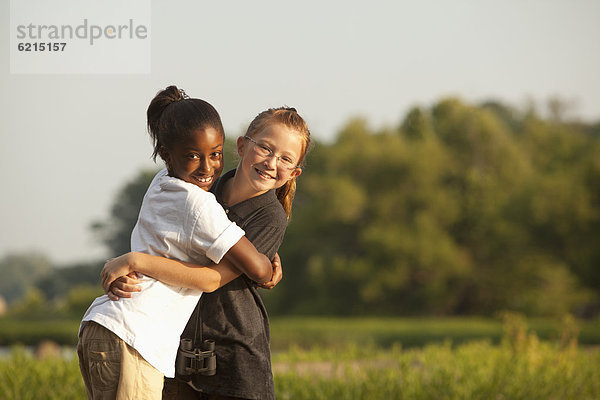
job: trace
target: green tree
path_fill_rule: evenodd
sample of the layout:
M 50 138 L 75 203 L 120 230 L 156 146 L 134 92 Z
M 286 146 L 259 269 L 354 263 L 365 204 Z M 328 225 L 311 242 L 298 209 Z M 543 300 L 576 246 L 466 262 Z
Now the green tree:
M 51 308 L 44 297 L 42 292 L 35 288 L 32 287 L 27 289 L 27 291 L 24 296 L 15 302 L 9 309 L 9 315 L 21 318 L 30 319 L 36 319 L 48 315 Z
M 103 266 L 103 260 L 80 263 L 53 269 L 50 273 L 46 274 L 35 282 L 35 286 L 41 291 L 48 300 L 53 301 L 60 299 L 74 287 L 82 285 L 92 285 L 100 288 L 100 272 Z
M 5 298 L 8 304 L 20 298 L 26 293 L 28 289 L 32 288 L 35 281 L 45 276 L 51 272 L 51 264 L 48 258 L 40 253 L 36 252 L 28 253 L 15 253 L 6 255 L 0 262 L 0 275 L 2 278 L 0 281 L 0 295 Z
M 401 314 L 412 313 L 489 313 L 505 308 L 541 315 L 555 315 L 580 309 L 598 299 L 598 246 L 593 244 L 599 236 L 599 157 L 598 137 L 593 128 L 583 124 L 568 124 L 561 120 L 544 121 L 530 111 L 521 112 L 496 101 L 473 107 L 455 99 L 445 99 L 428 110 L 417 108 L 410 111 L 398 129 L 371 130 L 364 119 L 351 120 L 340 132 L 334 144 L 319 144 L 309 159 L 309 166 L 299 180 L 294 215 L 281 250 L 286 277 L 275 293 L 267 298 L 270 309 L 276 312 L 346 314 L 365 313 Z
M 84 284 L 75 286 L 68 291 L 60 305 L 60 312 L 71 317 L 81 318 L 92 302 L 95 298 L 104 294 L 104 293 L 100 285 L 86 285 Z
M 107 221 L 97 221 L 92 224 L 92 229 L 99 237 L 109 250 L 111 255 L 119 255 L 130 251 L 130 241 L 131 233 L 136 223 L 144 195 L 152 179 L 156 173 L 156 170 L 143 170 L 135 177 L 120 189 L 110 211 L 110 215 Z

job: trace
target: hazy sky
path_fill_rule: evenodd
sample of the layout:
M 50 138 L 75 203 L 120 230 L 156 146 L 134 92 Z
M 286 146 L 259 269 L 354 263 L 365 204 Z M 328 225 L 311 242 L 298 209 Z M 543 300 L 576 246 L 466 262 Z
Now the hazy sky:
M 397 124 L 412 105 L 429 106 L 447 95 L 459 96 L 469 103 L 494 98 L 519 106 L 531 99 L 541 103 L 554 95 L 575 103 L 574 114 L 589 121 L 600 119 L 600 0 L 535 0 L 315 1 L 289 2 L 275 1 L 153 1 L 151 9 L 151 74 L 141 75 L 11 75 L 9 65 L 9 0 L 0 0 L 1 35 L 0 96 L 0 174 L 3 187 L 0 198 L 0 258 L 9 253 L 38 249 L 57 263 L 68 263 L 108 255 L 90 233 L 89 223 L 106 217 L 117 190 L 143 167 L 151 167 L 151 146 L 145 130 L 145 109 L 156 91 L 172 83 L 186 89 L 191 96 L 207 99 L 220 111 L 228 136 L 238 135 L 258 112 L 270 106 L 291 105 L 300 110 L 317 139 L 330 140 L 350 116 L 365 116 L 374 128 Z

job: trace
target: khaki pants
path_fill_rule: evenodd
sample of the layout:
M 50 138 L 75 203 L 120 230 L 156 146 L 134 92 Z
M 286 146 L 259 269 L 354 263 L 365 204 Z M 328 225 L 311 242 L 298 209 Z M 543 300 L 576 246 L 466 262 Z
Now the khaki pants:
M 87 391 L 88 399 L 113 400 L 161 399 L 163 383 L 163 374 L 143 359 L 136 350 L 131 347 L 110 331 L 97 323 L 91 321 L 86 322 L 77 347 L 80 368 Z

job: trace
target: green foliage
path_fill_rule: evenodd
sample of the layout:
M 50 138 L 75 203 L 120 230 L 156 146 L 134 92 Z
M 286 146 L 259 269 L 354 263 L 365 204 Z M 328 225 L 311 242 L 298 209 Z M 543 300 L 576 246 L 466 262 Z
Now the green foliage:
M 36 288 L 29 288 L 24 297 L 23 297 L 14 303 L 10 308 L 9 315 L 18 317 L 25 316 L 29 318 L 38 318 L 47 313 L 50 308 L 45 299 L 43 293 Z
M 224 163 L 224 167 L 223 171 L 225 172 L 230 170 L 236 168 L 239 161 L 239 157 L 237 153 L 237 143 L 236 141 L 238 136 L 232 135 L 234 136 L 227 136 L 224 143 L 223 151 Z M 245 132 L 239 134 L 241 135 L 245 134 Z
M 42 291 L 44 295 L 48 300 L 55 301 L 60 301 L 73 287 L 89 285 L 100 287 L 100 272 L 104 264 L 104 260 L 84 263 L 80 263 L 53 269 L 35 282 L 35 287 Z
M 498 344 L 503 333 L 503 325 L 499 319 L 481 318 L 423 318 L 383 318 L 273 317 L 271 321 L 271 346 L 274 352 L 286 351 L 295 345 L 306 349 L 316 345 L 333 348 L 354 343 L 361 344 L 373 344 L 379 347 L 390 347 L 396 343 L 401 343 L 403 347 L 423 346 L 429 343 L 451 341 L 456 344 L 476 339 L 486 339 Z M 63 345 L 76 345 L 81 314 L 72 319 L 47 317 L 34 319 L 30 318 L 6 317 L 0 318 L 0 346 L 8 346 L 14 344 L 36 345 L 43 341 L 48 340 Z M 571 338 L 576 337 L 578 343 L 585 345 L 596 345 L 600 343 L 600 326 L 598 322 L 574 320 L 569 325 L 568 319 L 562 320 L 534 319 L 529 321 L 527 332 L 533 332 L 541 339 L 567 343 Z
M 293 346 L 288 352 L 276 353 L 273 361 L 277 394 L 277 398 L 300 399 L 404 399 L 429 399 L 433 398 L 456 399 L 476 398 L 489 399 L 507 398 L 514 399 L 593 399 L 600 395 L 600 384 L 595 377 L 600 371 L 600 355 L 599 351 L 577 348 L 577 329 L 574 318 L 568 317 L 564 318 L 560 342 L 540 341 L 535 334 L 527 331 L 527 322 L 523 316 L 517 313 L 504 313 L 503 335 L 501 345 L 493 345 L 487 340 L 472 340 L 456 345 L 449 341 L 442 343 L 431 343 L 421 348 L 404 349 L 396 344 L 384 351 L 368 343 L 352 343 L 329 347 L 314 346 L 308 350 Z
M 59 307 L 62 314 L 72 317 L 82 317 L 85 312 L 89 307 L 95 298 L 102 296 L 104 292 L 100 285 L 96 284 L 97 285 L 84 285 L 76 286 L 69 290 Z
M 64 357 L 48 358 L 41 360 L 35 358 L 21 347 L 14 347 L 8 358 L 0 358 L 0 400 L 10 400 L 14 399 L 25 400 L 37 400 L 44 399 L 55 400 L 80 399 L 85 398 L 85 388 L 79 370 L 77 359 L 73 354 Z
M 340 132 L 334 144 L 318 144 L 309 159 L 309 167 L 299 179 L 293 218 L 280 251 L 286 276 L 276 290 L 282 293 L 264 295 L 271 313 L 400 315 L 407 314 L 490 314 L 503 309 L 513 309 L 532 315 L 560 316 L 571 311 L 590 316 L 598 313 L 600 301 L 600 247 L 596 245 L 600 230 L 600 137 L 594 125 L 564 122 L 562 118 L 543 120 L 531 111 L 522 112 L 496 102 L 473 107 L 455 99 L 445 99 L 430 108 L 413 108 L 397 129 L 372 131 L 365 120 L 351 120 Z
M 83 285 L 91 285 L 99 287 L 99 277 L 103 262 L 95 262 L 79 263 L 58 268 L 51 265 L 49 260 L 44 256 L 38 253 L 33 253 L 14 254 L 6 256 L 0 263 L 0 270 L 2 277 L 0 284 L 0 295 L 9 301 L 8 312 L 12 315 L 17 315 L 21 317 L 37 318 L 54 317 L 62 313 L 60 303 L 72 288 Z
M 80 318 L 95 298 L 104 294 L 99 282 L 99 270 L 91 268 L 83 268 L 83 276 L 73 276 L 73 279 L 66 281 L 59 279 L 64 276 L 68 277 L 73 271 L 59 269 L 53 270 L 38 284 L 44 291 L 34 287 L 29 288 L 23 297 L 13 302 L 8 310 L 8 316 L 22 320 L 50 320 L 59 318 Z M 58 282 L 56 286 L 49 286 L 48 282 Z M 51 299 L 47 298 L 46 293 L 50 293 Z M 76 267 L 74 271 L 79 271 L 81 267 Z M 57 286 L 62 290 L 57 294 Z M 87 280 L 92 280 L 92 284 L 86 283 Z M 90 271 L 95 272 L 88 277 Z
M 157 170 L 145 170 L 140 172 L 137 176 L 127 183 L 119 192 L 112 206 L 109 219 L 105 222 L 99 221 L 93 223 L 92 228 L 107 247 L 112 255 L 119 255 L 130 251 L 130 243 L 131 233 L 136 223 L 144 195 Z
M 39 253 L 33 252 L 28 253 L 16 254 L 9 254 L 0 260 L 0 275 L 2 278 L 0 281 L 0 296 L 4 297 L 7 302 L 10 303 L 25 295 L 28 289 L 32 288 L 34 282 L 38 279 L 46 275 L 51 269 L 50 261 L 44 256 Z
M 576 320 L 569 316 L 558 319 L 531 319 L 527 321 L 522 314 L 502 312 L 495 319 L 470 317 L 466 318 L 450 317 L 443 318 L 423 317 L 401 318 L 386 318 L 364 317 L 359 318 L 331 317 L 275 317 L 271 319 L 271 346 L 274 352 L 286 351 L 295 346 L 307 349 L 318 346 L 334 349 L 352 344 L 367 345 L 389 348 L 396 344 L 401 344 L 403 348 L 424 346 L 428 344 L 449 341 L 456 345 L 474 340 L 488 340 L 493 343 L 500 343 L 502 337 L 519 336 L 505 331 L 523 332 L 524 336 L 533 334 L 537 337 L 557 344 L 567 342 L 574 337 L 579 344 L 594 345 L 600 343 L 600 322 Z M 514 316 L 513 320 L 507 317 Z
M 37 318 L 33 319 L 29 317 L 25 318 L 14 317 L 0 317 L 0 346 L 7 346 L 17 344 L 21 344 L 31 346 L 36 345 L 46 340 L 52 341 L 61 345 L 75 345 L 77 342 L 78 330 L 81 319 L 81 315 L 75 320 L 60 318 L 62 319 Z
M 422 349 L 401 350 L 398 346 L 385 352 L 365 345 L 361 349 L 351 346 L 344 351 L 329 352 L 319 348 L 306 352 L 295 350 L 291 361 L 287 353 L 275 358 L 274 363 L 277 398 L 286 399 L 454 399 L 546 399 L 550 398 L 571 399 L 596 399 L 600 394 L 600 385 L 595 377 L 599 373 L 600 353 L 581 350 L 566 352 L 549 343 L 534 341 L 517 353 L 507 346 L 494 346 L 485 341 L 474 341 L 454 347 L 449 344 L 431 344 Z

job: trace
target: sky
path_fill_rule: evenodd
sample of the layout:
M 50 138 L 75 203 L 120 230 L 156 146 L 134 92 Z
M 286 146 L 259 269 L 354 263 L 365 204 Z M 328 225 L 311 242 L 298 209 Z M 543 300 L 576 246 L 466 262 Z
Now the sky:
M 157 1 L 150 1 L 148 73 L 11 73 L 11 32 L 5 28 L 0 35 L 0 176 L 3 186 L 0 197 L 0 259 L 14 253 L 41 252 L 58 266 L 111 256 L 89 229 L 92 223 L 106 219 L 113 201 L 120 188 L 143 168 L 153 168 L 151 144 L 145 129 L 145 110 L 156 92 L 172 83 L 184 89 L 191 96 L 206 99 L 220 112 L 227 135 L 232 138 L 242 133 L 251 119 L 263 109 L 283 105 L 294 106 L 303 115 L 317 141 L 333 141 L 339 129 L 352 117 L 364 117 L 374 129 L 397 125 L 413 105 L 428 107 L 450 95 L 471 103 L 494 99 L 519 107 L 533 101 L 539 105 L 556 96 L 572 104 L 571 116 L 588 121 L 600 121 L 600 2 L 596 0 L 529 0 L 317 1 L 290 2 L 253 0 L 248 2 L 191 0 Z M 9 0 L 0 0 L 0 24 L 8 27 L 11 17 Z

